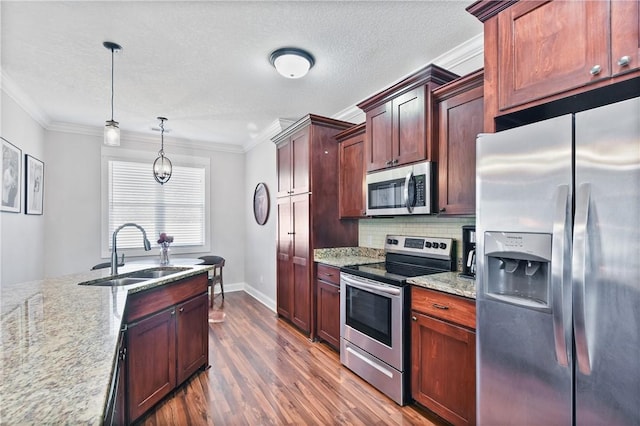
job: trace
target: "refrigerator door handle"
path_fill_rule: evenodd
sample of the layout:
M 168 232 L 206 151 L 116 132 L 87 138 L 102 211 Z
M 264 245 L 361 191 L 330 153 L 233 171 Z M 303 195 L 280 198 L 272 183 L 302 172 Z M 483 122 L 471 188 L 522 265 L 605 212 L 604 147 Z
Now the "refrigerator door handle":
M 552 309 L 553 328 L 556 357 L 558 364 L 565 367 L 569 367 L 569 362 L 567 338 L 571 336 L 568 330 L 571 326 L 570 318 L 571 314 L 571 307 L 569 302 L 570 294 L 570 281 L 567 276 L 570 261 L 569 246 L 571 226 L 567 222 L 569 216 L 569 185 L 560 185 L 557 189 L 552 236 L 551 271 Z
M 591 191 L 591 187 L 589 183 L 584 183 L 579 186 L 576 195 L 576 205 L 574 235 L 573 250 L 574 250 L 572 267 L 573 277 L 572 295 L 573 295 L 575 340 L 578 369 L 582 373 L 588 376 L 591 372 L 591 367 L 589 350 L 587 338 L 585 307 L 586 275 L 588 256 L 588 234 L 587 229 Z

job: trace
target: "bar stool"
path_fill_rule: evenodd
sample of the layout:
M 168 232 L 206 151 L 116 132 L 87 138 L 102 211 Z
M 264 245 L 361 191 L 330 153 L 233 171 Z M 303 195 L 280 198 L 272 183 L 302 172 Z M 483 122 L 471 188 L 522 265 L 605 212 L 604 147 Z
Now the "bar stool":
M 207 265 L 213 265 L 214 267 L 213 271 L 210 273 L 208 282 L 211 288 L 210 307 L 213 307 L 214 293 L 214 288 L 217 283 L 219 283 L 221 287 L 221 292 L 223 300 L 224 298 L 223 275 L 222 270 L 225 264 L 225 259 L 219 256 L 203 256 L 198 258 L 204 261 L 200 264 Z

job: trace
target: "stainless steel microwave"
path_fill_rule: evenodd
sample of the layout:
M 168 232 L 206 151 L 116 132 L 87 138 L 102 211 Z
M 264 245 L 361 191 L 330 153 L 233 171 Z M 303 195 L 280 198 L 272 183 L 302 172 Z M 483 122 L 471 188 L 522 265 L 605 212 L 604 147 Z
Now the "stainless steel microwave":
M 366 194 L 366 213 L 370 216 L 388 216 L 418 214 L 432 214 L 432 162 L 423 162 L 415 164 L 386 170 L 373 172 L 367 175 L 366 180 L 367 189 Z

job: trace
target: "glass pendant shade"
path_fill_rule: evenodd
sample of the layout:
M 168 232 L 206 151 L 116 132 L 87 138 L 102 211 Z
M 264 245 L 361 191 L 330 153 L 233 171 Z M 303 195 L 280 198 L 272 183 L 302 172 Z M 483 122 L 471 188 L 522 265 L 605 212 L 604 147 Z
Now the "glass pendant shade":
M 162 154 L 155 159 L 153 166 L 153 171 L 155 180 L 162 185 L 167 182 L 171 178 L 172 172 L 172 164 L 170 160 Z
M 104 145 L 111 146 L 120 146 L 120 130 L 118 126 L 118 122 L 112 120 L 106 122 L 104 133 Z
M 172 173 L 172 164 L 170 160 L 164 155 L 164 122 L 168 119 L 164 117 L 158 117 L 158 120 L 160 120 L 161 140 L 161 148 L 156 159 L 153 164 L 153 172 L 155 180 L 162 185 L 167 182 L 168 182 L 171 177 Z

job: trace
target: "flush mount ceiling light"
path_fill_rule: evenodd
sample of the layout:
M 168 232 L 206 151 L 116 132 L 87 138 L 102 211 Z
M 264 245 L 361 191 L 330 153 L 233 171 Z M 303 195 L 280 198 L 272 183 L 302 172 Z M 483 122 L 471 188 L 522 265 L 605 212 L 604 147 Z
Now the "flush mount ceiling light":
M 281 75 L 287 78 L 295 79 L 303 77 L 315 63 L 314 57 L 305 50 L 288 47 L 275 50 L 270 56 L 270 62 Z
M 110 146 L 120 146 L 120 130 L 118 126 L 118 122 L 114 121 L 113 115 L 114 107 L 114 52 L 122 50 L 122 48 L 119 44 L 108 41 L 103 42 L 103 46 L 111 51 L 111 120 L 106 121 L 104 132 L 104 144 Z
M 165 157 L 163 148 L 164 146 L 164 141 L 163 136 L 165 131 L 164 127 L 164 123 L 168 119 L 164 117 L 157 117 L 158 120 L 160 120 L 161 140 L 161 149 L 158 154 L 160 155 L 156 159 L 153 164 L 153 172 L 155 180 L 162 185 L 167 182 L 171 178 L 172 172 L 172 164 L 170 160 L 166 157 Z

